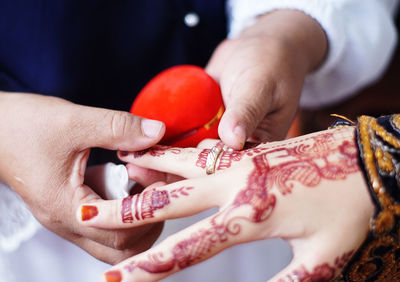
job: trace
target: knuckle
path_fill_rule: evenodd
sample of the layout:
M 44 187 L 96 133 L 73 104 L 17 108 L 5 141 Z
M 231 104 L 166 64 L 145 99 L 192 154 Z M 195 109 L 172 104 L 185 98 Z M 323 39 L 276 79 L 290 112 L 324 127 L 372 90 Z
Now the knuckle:
M 36 215 L 36 216 L 41 224 L 51 230 L 63 224 L 62 220 L 55 214 L 57 213 L 49 212 L 43 212 L 38 215 Z
M 118 138 L 122 136 L 126 135 L 127 131 L 128 131 L 131 118 L 130 114 L 126 112 L 118 111 L 114 111 L 110 113 L 111 115 L 110 120 L 110 124 L 112 136 L 114 138 Z
M 245 112 L 245 117 L 246 115 L 248 119 L 252 120 L 256 119 L 256 118 L 260 113 L 261 112 L 260 108 L 258 104 L 249 103 L 246 105 Z
M 112 238 L 111 246 L 115 249 L 121 251 L 127 249 L 129 246 L 129 236 L 123 233 L 116 232 L 111 238 Z
M 260 106 L 252 103 L 247 103 L 244 107 L 241 115 L 244 120 L 248 125 L 252 125 L 255 126 L 255 124 L 257 121 L 259 116 L 261 116 L 262 110 L 258 107 Z
M 37 200 L 35 204 L 34 212 L 35 216 L 42 224 L 50 229 L 53 229 L 58 226 L 66 225 L 69 221 L 67 220 L 68 216 L 67 217 L 65 206 L 62 202 L 60 193 L 55 192 L 50 197 L 46 197 L 39 199 L 35 199 Z M 59 203 L 61 204 L 54 204 Z
M 115 253 L 111 258 L 111 255 L 108 259 L 109 263 L 113 265 L 115 265 L 133 256 L 138 254 L 139 253 L 135 251 L 130 249 L 125 249 L 127 250 L 120 250 Z

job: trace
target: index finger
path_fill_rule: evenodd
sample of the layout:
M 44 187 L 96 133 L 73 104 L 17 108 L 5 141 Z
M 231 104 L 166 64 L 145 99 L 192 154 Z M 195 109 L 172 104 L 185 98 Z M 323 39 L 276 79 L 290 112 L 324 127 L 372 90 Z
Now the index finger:
M 224 193 L 214 193 L 213 197 L 209 197 L 210 193 L 218 189 L 222 189 L 226 183 L 225 179 L 219 176 L 215 175 L 210 177 L 202 178 L 190 179 L 162 186 L 157 183 L 147 188 L 141 193 L 133 195 L 123 199 L 111 200 L 102 200 L 81 205 L 76 214 L 78 220 L 82 225 L 105 229 L 125 229 L 169 219 L 192 215 L 213 207 L 222 205 L 230 198 Z M 239 181 L 236 181 L 238 185 L 243 184 Z M 227 176 L 232 179 L 232 175 Z
M 258 231 L 257 227 L 244 220 L 245 216 L 240 218 L 230 213 L 231 210 L 228 208 L 196 223 L 177 233 L 169 237 L 156 246 L 149 250 L 126 260 L 114 266 L 107 272 L 103 275 L 103 281 L 158 281 L 179 271 L 185 268 L 199 263 L 234 245 L 256 239 L 258 239 L 256 230 Z
M 254 156 L 246 151 L 234 151 L 223 145 L 220 141 L 217 145 L 209 149 L 205 148 L 177 148 L 165 146 L 155 146 L 149 149 L 137 152 L 118 152 L 119 158 L 123 161 L 134 164 L 138 166 L 155 170 L 181 176 L 185 178 L 191 178 L 205 176 L 207 168 L 212 164 L 216 172 L 229 168 L 242 160 Z M 219 150 L 215 155 L 212 155 L 213 148 Z

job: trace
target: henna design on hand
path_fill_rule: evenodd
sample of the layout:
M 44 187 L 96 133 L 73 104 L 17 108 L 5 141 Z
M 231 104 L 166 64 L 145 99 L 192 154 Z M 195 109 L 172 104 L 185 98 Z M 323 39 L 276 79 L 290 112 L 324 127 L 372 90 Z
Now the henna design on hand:
M 147 218 L 152 218 L 155 210 L 160 209 L 164 207 L 170 203 L 169 198 L 168 192 L 164 190 L 156 190 L 155 188 L 148 191 L 143 192 L 123 199 L 122 204 L 122 209 L 121 213 L 122 217 L 122 221 L 125 223 L 133 223 L 134 219 L 139 220 L 143 220 Z M 132 204 L 134 201 L 135 214 L 133 218 L 132 211 Z
M 254 154 L 253 160 L 254 168 L 247 178 L 247 186 L 239 192 L 231 205 L 210 219 L 210 227 L 201 229 L 191 234 L 189 238 L 179 242 L 172 248 L 170 257 L 165 259 L 164 253 L 149 255 L 148 260 L 134 261 L 125 267 L 130 272 L 137 268 L 152 273 L 162 273 L 171 271 L 176 267 L 181 269 L 203 260 L 214 250 L 227 241 L 230 236 L 238 235 L 241 230 L 241 222 L 245 220 L 255 223 L 265 222 L 271 215 L 277 202 L 276 196 L 271 192 L 272 187 L 277 187 L 279 192 L 283 195 L 291 192 L 294 186 L 294 182 L 298 182 L 307 187 L 314 187 L 320 183 L 322 179 L 334 181 L 344 179 L 350 174 L 360 171 L 357 165 L 357 149 L 354 143 L 343 139 L 340 132 L 333 131 L 307 138 L 308 144 L 293 142 L 292 146 L 288 145 L 265 149 L 257 147 L 243 151 L 231 158 L 231 162 L 238 159 L 245 154 Z M 252 211 L 249 216 L 232 216 L 236 210 L 243 207 L 250 207 Z M 304 275 L 325 275 L 326 269 L 326 264 L 322 264 L 319 268 L 314 270 L 311 274 L 303 271 Z M 201 152 L 197 164 L 203 166 L 203 160 L 207 153 L 207 149 Z M 347 261 L 351 254 L 346 254 L 335 264 L 344 265 L 343 261 Z
M 122 200 L 122 211 L 121 209 L 122 222 L 127 223 L 131 223 L 133 222 L 132 207 L 132 200 L 133 196 L 128 196 Z
M 152 156 L 156 157 L 164 155 L 167 151 L 173 153 L 173 154 L 177 154 L 181 153 L 182 150 L 178 148 L 168 147 L 170 146 L 159 145 L 154 146 L 154 147 L 138 151 L 133 152 L 134 159 L 135 158 L 139 158 L 148 153 Z
M 261 153 L 269 149 L 265 147 L 257 147 L 262 144 L 250 143 L 246 143 L 244 150 L 240 151 L 235 151 L 231 149 L 227 150 L 224 149 L 219 158 L 219 161 L 217 166 L 217 170 L 222 170 L 231 167 L 233 161 L 237 162 L 241 160 L 244 155 L 251 156 Z M 209 149 L 203 149 L 199 154 L 196 162 L 196 166 L 204 169 L 206 166 L 207 157 L 211 150 Z M 221 148 L 225 148 L 225 146 L 222 142 L 218 142 L 216 146 Z
M 189 239 L 182 240 L 175 245 L 171 251 L 172 257 L 164 260 L 164 255 L 162 252 L 148 255 L 148 260 L 134 261 L 123 267 L 129 272 L 133 272 L 137 268 L 139 268 L 150 273 L 162 273 L 169 272 L 177 266 L 180 270 L 192 265 L 201 260 L 219 244 L 226 242 L 228 239 L 228 235 L 235 235 L 239 234 L 241 227 L 239 224 L 233 222 L 233 220 L 237 220 L 237 218 L 228 219 L 229 212 L 215 215 L 211 220 L 211 228 L 204 228 L 192 234 Z
M 333 267 L 327 263 L 325 263 L 318 265 L 310 272 L 306 269 L 304 265 L 301 265 L 298 269 L 294 270 L 291 274 L 279 279 L 278 282 L 294 282 L 301 281 L 299 282 L 314 281 L 318 281 L 322 282 L 327 281 L 332 281 L 349 260 L 354 253 L 354 250 L 349 252 L 345 253 L 341 256 L 336 258 Z
M 263 144 L 250 143 L 246 143 L 243 151 L 225 151 L 221 154 L 220 161 L 218 165 L 217 170 L 222 170 L 231 167 L 232 163 L 235 162 L 239 162 L 242 158 L 243 156 L 247 156 L 251 157 L 262 153 L 270 149 L 266 147 L 261 147 L 259 146 Z
M 159 191 L 154 189 L 151 190 L 142 192 L 141 195 L 141 204 L 140 209 L 138 205 L 136 206 L 136 210 L 135 217 L 137 220 L 149 218 L 153 218 L 155 216 L 153 215 L 155 210 L 161 209 L 166 206 L 170 203 L 168 192 L 164 190 Z M 140 200 L 136 201 L 139 202 Z
M 121 209 L 122 222 L 127 223 L 131 223 L 135 220 L 142 220 L 154 217 L 154 211 L 161 209 L 170 204 L 170 196 L 173 198 L 179 198 L 179 196 L 187 196 L 190 194 L 186 191 L 194 189 L 194 187 L 181 187 L 173 190 L 169 193 L 165 190 L 157 190 L 154 188 L 150 190 L 146 190 L 142 193 L 130 196 L 122 200 L 122 211 Z M 135 214 L 133 217 L 132 210 L 132 205 L 133 201 L 135 208 Z
M 208 155 L 209 154 L 211 150 L 209 149 L 204 149 L 199 153 L 198 158 L 198 160 L 196 162 L 196 166 L 202 168 L 203 170 L 206 166 L 207 159 Z
M 272 164 L 268 170 L 267 181 L 272 183 L 268 186 L 275 184 L 282 194 L 291 193 L 294 181 L 298 182 L 307 187 L 314 187 L 320 183 L 322 179 L 333 180 L 338 180 L 345 179 L 347 175 L 359 171 L 357 155 L 357 149 L 354 142 L 344 141 L 337 145 L 332 134 L 327 134 L 315 137 L 313 145 L 300 145 L 290 148 L 280 148 L 272 150 L 267 153 L 262 155 L 266 158 L 267 163 L 270 155 L 282 162 L 275 165 Z M 272 162 L 276 162 L 274 159 Z
M 170 196 L 174 198 L 178 198 L 180 196 L 178 195 L 187 196 L 190 194 L 184 190 L 191 190 L 195 188 L 191 186 L 189 187 L 185 187 L 185 186 L 183 187 L 179 187 L 181 188 L 174 189 L 170 191 Z

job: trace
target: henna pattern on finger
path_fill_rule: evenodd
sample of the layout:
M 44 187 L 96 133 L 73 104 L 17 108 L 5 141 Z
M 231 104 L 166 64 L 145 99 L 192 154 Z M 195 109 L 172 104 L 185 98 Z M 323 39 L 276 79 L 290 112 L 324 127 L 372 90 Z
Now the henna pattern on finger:
M 135 217 L 138 220 L 143 220 L 149 218 L 154 218 L 154 211 L 161 209 L 168 205 L 170 202 L 168 192 L 164 190 L 160 191 L 153 189 L 149 191 L 145 191 L 138 196 L 138 200 L 135 204 L 136 208 Z
M 233 162 L 237 162 L 241 160 L 243 156 L 253 157 L 264 152 L 269 151 L 273 149 L 286 148 L 300 144 L 310 141 L 314 142 L 318 136 L 312 135 L 310 136 L 300 137 L 292 139 L 290 142 L 274 142 L 270 143 L 268 142 L 256 143 L 246 142 L 246 143 L 242 151 L 224 150 L 221 154 L 220 158 L 221 160 L 216 170 L 220 170 L 228 168 L 232 165 Z M 208 154 L 210 151 L 210 149 L 203 149 L 199 154 L 196 162 L 196 166 L 204 169 L 206 166 L 206 162 Z M 340 130 L 336 129 L 335 131 L 324 133 L 328 135 L 331 134 L 340 134 Z M 215 145 L 222 148 L 226 145 L 221 141 Z M 267 144 L 270 146 L 261 146 Z
M 251 143 L 246 143 L 243 151 L 225 151 L 221 154 L 220 161 L 218 165 L 217 170 L 221 170 L 229 168 L 232 164 L 234 162 L 239 162 L 243 157 L 244 156 L 252 157 L 259 154 L 263 153 L 263 152 L 268 150 L 268 148 L 266 147 L 260 147 L 261 144 Z
M 138 151 L 133 152 L 134 159 L 135 158 L 139 158 L 148 153 L 152 156 L 154 157 L 158 157 L 163 155 L 167 152 L 171 152 L 173 154 L 178 154 L 182 152 L 182 150 L 178 148 L 168 147 L 170 146 L 158 145 L 154 146 L 154 147 Z
M 232 162 L 236 161 L 236 162 L 240 161 L 245 153 L 244 151 L 239 151 L 225 152 L 225 151 L 221 153 L 221 154 L 217 168 L 217 170 L 222 170 L 231 167 L 232 163 Z
M 350 251 L 336 258 L 333 266 L 327 263 L 323 263 L 319 265 L 315 266 L 311 272 L 308 271 L 304 265 L 302 265 L 297 269 L 293 271 L 289 274 L 282 278 L 278 279 L 278 282 L 312 282 L 316 281 L 321 282 L 326 282 L 334 280 L 334 279 L 341 270 L 350 259 L 354 253 L 354 251 Z
M 196 162 L 196 166 L 202 168 L 203 170 L 206 166 L 207 159 L 208 155 L 209 154 L 211 150 L 209 149 L 204 149 L 199 153 L 198 158 Z
M 247 154 L 254 154 L 252 160 L 254 167 L 247 179 L 246 187 L 239 191 L 231 205 L 210 218 L 208 227 L 192 233 L 188 238 L 177 243 L 173 246 L 168 255 L 162 252 L 150 255 L 145 259 L 130 262 L 125 268 L 130 272 L 138 268 L 151 273 L 165 273 L 185 268 L 205 259 L 217 251 L 223 248 L 229 239 L 240 234 L 243 220 L 255 223 L 265 222 L 272 214 L 277 202 L 277 196 L 271 191 L 275 186 L 280 194 L 285 195 L 292 192 L 295 182 L 310 188 L 315 187 L 323 180 L 336 181 L 345 179 L 349 175 L 359 171 L 356 144 L 352 141 L 345 141 L 339 130 L 309 137 L 307 143 L 293 142 L 292 146 L 278 146 L 264 150 L 256 147 L 243 152 L 240 156 Z M 310 275 L 325 273 L 326 265 L 324 264 L 310 273 L 304 272 L 305 274 Z M 240 208 L 250 211 L 246 216 L 238 216 L 236 211 Z M 208 150 L 203 150 L 198 159 L 198 165 L 203 165 L 203 159 Z M 341 261 L 346 261 L 350 254 L 345 255 L 335 264 L 340 265 Z M 240 159 L 236 154 L 235 158 Z
M 178 195 L 187 196 L 189 195 L 187 191 L 187 190 L 191 190 L 195 188 L 191 186 L 189 187 L 185 187 L 185 186 L 183 187 L 179 187 L 181 188 L 174 189 L 170 191 L 170 196 L 174 198 L 178 198 L 180 196 Z
M 269 195 L 265 189 L 267 167 L 261 158 L 261 161 L 254 159 L 255 169 L 251 174 L 248 181 L 248 187 L 241 192 L 236 198 L 233 204 L 222 213 L 217 214 L 210 219 L 211 227 L 202 229 L 192 234 L 189 239 L 183 240 L 175 245 L 172 250 L 172 257 L 165 260 L 160 259 L 164 257 L 163 253 L 154 254 L 148 257 L 148 260 L 134 261 L 124 267 L 129 272 L 133 272 L 137 267 L 150 273 L 162 273 L 169 272 L 177 266 L 180 270 L 204 259 L 216 248 L 227 241 L 229 235 L 233 236 L 239 234 L 241 229 L 241 225 L 234 222 L 243 217 L 228 218 L 231 212 L 240 206 L 249 204 L 256 210 L 250 220 L 257 222 L 266 219 L 275 206 L 276 198 L 274 195 Z
M 131 223 L 135 220 L 143 220 L 154 217 L 154 211 L 161 209 L 170 204 L 170 197 L 174 198 L 178 198 L 181 196 L 187 196 L 189 195 L 188 191 L 194 189 L 194 187 L 184 187 L 186 186 L 174 189 L 169 192 L 166 190 L 158 190 L 155 188 L 148 190 L 143 191 L 142 193 L 127 197 L 122 200 L 122 211 L 121 209 L 122 222 L 127 223 Z M 133 209 L 135 211 L 134 216 L 132 211 Z
M 133 222 L 132 207 L 132 200 L 133 196 L 128 196 L 122 200 L 122 211 L 121 209 L 122 222 L 127 223 L 131 223 Z
M 239 151 L 235 151 L 231 149 L 226 150 L 225 147 L 226 147 L 222 142 L 218 142 L 216 146 L 222 148 L 224 148 L 219 158 L 219 161 L 216 169 L 221 170 L 229 168 L 233 162 L 239 162 L 244 155 L 251 157 L 261 153 L 265 151 L 269 149 L 265 147 L 258 147 L 263 144 L 249 143 L 245 144 L 244 150 Z M 211 150 L 209 149 L 203 149 L 199 154 L 196 162 L 196 166 L 204 169 L 206 167 L 207 157 Z
M 239 161 L 243 158 L 241 157 L 246 154 L 246 151 L 222 151 L 219 158 L 219 162 L 216 170 L 220 170 L 225 169 L 230 167 L 233 161 Z M 203 149 L 199 154 L 196 162 L 196 166 L 204 169 L 206 167 L 207 157 L 211 150 L 209 149 Z
M 228 234 L 233 236 L 240 233 L 241 227 L 239 224 L 233 222 L 233 220 L 237 220 L 237 218 L 228 219 L 229 212 L 218 214 L 211 219 L 210 224 L 211 224 L 210 228 L 204 228 L 194 233 L 188 238 L 177 243 L 171 250 L 172 257 L 166 259 L 162 252 L 148 255 L 147 260 L 133 261 L 123 267 L 129 272 L 132 272 L 138 268 L 150 273 L 165 273 L 170 271 L 177 267 L 181 269 L 191 266 L 207 257 L 217 246 L 228 241 Z
M 144 155 L 150 151 L 150 149 L 143 149 L 145 150 L 135 151 L 133 152 L 133 156 L 135 159 L 138 158 L 142 157 Z

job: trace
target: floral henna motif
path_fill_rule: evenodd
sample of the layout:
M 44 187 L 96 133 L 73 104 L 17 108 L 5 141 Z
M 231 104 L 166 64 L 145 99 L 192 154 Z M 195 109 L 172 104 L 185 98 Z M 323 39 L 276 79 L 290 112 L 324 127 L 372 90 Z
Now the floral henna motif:
M 337 145 L 332 134 L 326 134 L 322 136 L 317 136 L 314 140 L 313 145 L 301 145 L 291 148 L 277 148 L 255 158 L 263 156 L 268 160 L 272 156 L 276 159 L 271 161 L 278 164 L 270 164 L 268 172 L 268 186 L 272 187 L 274 183 L 283 195 L 291 192 L 295 181 L 307 187 L 314 187 L 319 184 L 322 179 L 333 180 L 344 180 L 348 175 L 359 171 L 357 155 L 357 149 L 354 144 L 346 140 Z
M 165 260 L 162 252 L 150 257 L 146 260 L 132 262 L 126 267 L 130 272 L 137 268 L 153 273 L 169 272 L 176 267 L 182 269 L 204 259 L 223 243 L 227 241 L 230 236 L 234 236 L 240 233 L 241 227 L 239 220 L 246 220 L 256 223 L 263 222 L 269 218 L 273 211 L 277 201 L 276 196 L 270 191 L 275 185 L 283 195 L 292 192 L 294 182 L 298 182 L 307 187 L 315 187 L 322 179 L 335 180 L 345 179 L 347 175 L 358 171 L 357 160 L 357 150 L 354 143 L 347 141 L 340 141 L 333 131 L 310 138 L 309 144 L 296 143 L 292 146 L 271 148 L 260 154 L 260 148 L 246 149 L 240 156 L 247 154 L 256 154 L 253 158 L 254 169 L 247 178 L 247 187 L 240 191 L 230 206 L 210 219 L 211 226 L 192 233 L 188 239 L 178 242 L 171 251 L 172 256 Z M 304 275 L 312 276 L 318 275 L 322 278 L 333 273 L 327 265 L 323 264 L 310 273 L 303 271 Z M 253 211 L 249 217 L 237 216 L 232 216 L 235 210 L 246 205 Z M 343 266 L 352 254 L 346 254 L 334 264 Z M 207 150 L 203 150 L 199 157 L 198 163 L 202 166 L 202 158 L 207 155 Z M 236 154 L 236 159 L 240 158 Z
M 334 280 L 337 274 L 345 265 L 350 259 L 354 252 L 355 251 L 350 251 L 335 259 L 334 265 L 332 266 L 327 263 L 324 263 L 317 266 L 310 272 L 306 269 L 304 265 L 301 266 L 290 274 L 278 280 L 278 282 L 312 282 L 316 281 L 321 282 Z
M 170 204 L 170 197 L 175 198 L 179 198 L 179 196 L 187 196 L 189 195 L 187 191 L 192 189 L 195 187 L 183 187 L 172 190 L 169 194 L 167 190 L 157 190 L 154 188 L 150 190 L 142 192 L 142 193 L 127 197 L 122 200 L 122 207 L 121 214 L 123 223 L 131 223 L 135 220 L 142 220 L 154 217 L 154 211 L 161 209 Z M 134 205 L 135 213 L 133 217 L 132 210 L 132 206 Z
M 167 151 L 173 153 L 173 154 L 177 154 L 181 153 L 181 149 L 177 148 L 173 148 L 168 146 L 160 145 L 156 145 L 156 146 L 144 150 L 138 151 L 133 152 L 134 159 L 135 158 L 139 158 L 148 153 L 152 156 L 156 157 L 164 155 Z
M 270 169 L 264 155 L 260 155 L 253 158 L 253 162 L 255 166 L 255 168 L 248 178 L 247 184 L 247 188 L 239 192 L 232 205 L 237 208 L 244 205 L 250 205 L 253 210 L 253 214 L 250 219 L 251 221 L 255 222 L 259 222 L 267 219 L 273 210 L 275 206 L 276 202 L 276 196 L 268 192 L 272 185 L 268 186 L 271 183 L 268 183 L 268 174 Z
M 164 259 L 164 253 L 149 254 L 148 260 L 134 261 L 124 267 L 128 272 L 132 272 L 137 268 L 139 268 L 150 273 L 162 273 L 169 272 L 177 266 L 180 269 L 188 267 L 203 259 L 219 244 L 226 242 L 228 239 L 228 235 L 237 235 L 240 231 L 240 225 L 232 223 L 232 219 L 225 219 L 229 212 L 218 214 L 211 219 L 211 227 L 202 229 L 197 232 L 192 234 L 188 239 L 181 241 L 175 245 L 171 251 L 172 255 L 169 259 Z
M 131 264 L 125 267 L 126 271 L 132 272 L 134 268 L 138 267 L 150 273 L 158 273 L 167 272 L 171 270 L 172 270 L 175 265 L 174 261 L 172 260 L 167 260 L 163 261 L 163 254 L 156 254 L 149 256 L 149 261 L 143 261 Z

